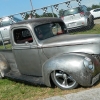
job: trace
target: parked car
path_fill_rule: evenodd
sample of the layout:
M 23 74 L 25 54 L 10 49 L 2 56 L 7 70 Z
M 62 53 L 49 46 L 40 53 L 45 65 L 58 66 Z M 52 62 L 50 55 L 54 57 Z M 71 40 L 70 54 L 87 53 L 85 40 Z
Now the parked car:
M 14 16 L 11 20 L 9 17 L 5 17 L 1 19 L 0 20 L 0 37 L 1 35 L 0 41 L 2 40 L 1 38 L 3 38 L 3 42 L 4 41 L 8 41 L 10 39 L 9 32 L 9 31 L 11 24 L 21 21 L 21 20 L 15 17 Z
M 98 9 L 94 9 L 90 11 L 94 18 L 99 18 L 100 16 L 100 8 L 96 8 Z
M 91 13 L 88 11 L 86 6 L 84 5 L 74 8 L 71 8 L 67 10 L 64 10 L 62 18 L 66 25 L 69 30 L 72 29 L 81 28 L 82 27 L 86 27 L 88 29 L 92 28 L 91 27 L 94 23 L 93 17 Z
M 0 45 L 0 76 L 1 78 L 6 77 L 19 81 L 23 81 L 30 82 L 34 84 L 42 84 L 50 87 L 55 84 L 55 85 L 61 89 L 71 89 L 75 88 L 79 85 L 86 86 L 91 86 L 96 83 L 99 79 L 100 75 L 100 34 L 84 34 L 72 35 L 67 33 L 67 29 L 65 23 L 59 18 L 37 18 L 29 20 L 28 20 L 13 24 L 10 28 L 10 36 L 11 44 L 9 44 L 11 48 L 7 49 L 7 48 L 2 49 Z

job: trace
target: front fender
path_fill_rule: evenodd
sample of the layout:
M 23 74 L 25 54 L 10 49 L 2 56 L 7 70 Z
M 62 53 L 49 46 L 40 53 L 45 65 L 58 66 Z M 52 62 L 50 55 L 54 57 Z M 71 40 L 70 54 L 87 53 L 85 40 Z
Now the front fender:
M 89 86 L 91 81 L 91 73 L 88 73 L 86 68 L 84 66 L 83 62 L 85 57 L 89 55 L 83 54 L 74 53 L 70 53 L 68 54 L 62 54 L 51 58 L 45 62 L 42 68 L 43 77 L 45 85 L 50 86 L 51 86 L 50 81 L 50 74 L 55 70 L 60 70 L 65 72 L 70 75 L 81 85 L 85 86 Z

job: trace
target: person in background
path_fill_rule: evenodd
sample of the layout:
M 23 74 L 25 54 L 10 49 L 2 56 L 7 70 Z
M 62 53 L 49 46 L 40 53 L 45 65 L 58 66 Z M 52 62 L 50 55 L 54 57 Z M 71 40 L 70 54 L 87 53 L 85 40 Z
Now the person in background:
M 32 17 L 32 13 L 31 15 L 30 13 L 28 19 L 32 19 L 33 15 Z

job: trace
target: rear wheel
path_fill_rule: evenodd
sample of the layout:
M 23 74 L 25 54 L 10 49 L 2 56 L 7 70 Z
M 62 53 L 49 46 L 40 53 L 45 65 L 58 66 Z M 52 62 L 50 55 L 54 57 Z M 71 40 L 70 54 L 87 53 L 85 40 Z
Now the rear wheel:
M 92 27 L 94 24 L 94 18 L 92 18 Z
M 73 77 L 69 75 L 64 72 L 59 70 L 56 70 L 51 73 L 51 77 L 55 85 L 61 89 L 63 89 L 63 90 L 76 88 L 78 85 L 78 83 L 72 78 Z

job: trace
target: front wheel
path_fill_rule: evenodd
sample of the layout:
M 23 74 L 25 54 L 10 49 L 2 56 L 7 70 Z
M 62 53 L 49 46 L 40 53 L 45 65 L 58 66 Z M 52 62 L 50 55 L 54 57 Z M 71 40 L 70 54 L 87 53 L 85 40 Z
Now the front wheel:
M 78 85 L 78 83 L 69 75 L 64 72 L 59 70 L 56 70 L 51 73 L 51 77 L 53 81 L 56 86 L 63 90 L 69 89 L 73 89 L 77 87 Z

